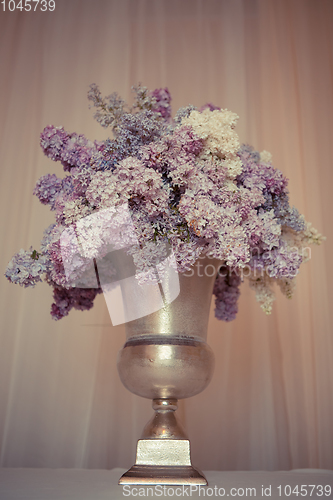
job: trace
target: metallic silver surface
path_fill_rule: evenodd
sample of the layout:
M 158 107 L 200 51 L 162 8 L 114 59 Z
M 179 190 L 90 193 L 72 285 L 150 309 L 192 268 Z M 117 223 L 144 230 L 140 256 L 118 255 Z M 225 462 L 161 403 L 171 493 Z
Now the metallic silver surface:
M 207 485 L 207 481 L 203 474 L 196 469 L 191 465 L 190 450 L 190 442 L 186 440 L 167 439 L 163 440 L 159 439 L 142 439 L 138 441 L 137 448 L 136 461 L 135 465 L 120 478 L 119 484 L 172 484 L 180 485 L 184 484 Z
M 200 485 L 207 484 L 205 477 L 191 465 L 190 445 L 185 432 L 174 416 L 178 399 L 194 396 L 206 388 L 212 378 L 214 366 L 214 356 L 212 350 L 206 343 L 207 329 L 213 286 L 220 262 L 214 259 L 199 259 L 188 275 L 179 275 L 180 283 L 180 294 L 173 302 L 154 313 L 126 324 L 127 342 L 119 352 L 117 363 L 119 375 L 125 387 L 135 394 L 147 398 L 153 399 L 154 416 L 144 429 L 142 439 L 138 441 L 135 465 L 121 477 L 119 484 L 193 484 Z
M 188 440 L 166 439 L 162 441 L 159 439 L 139 439 L 137 446 L 136 465 L 148 465 L 171 466 L 191 466 L 190 449 L 190 444 Z
M 173 399 L 155 399 L 153 402 L 153 409 L 155 410 L 155 414 L 145 427 L 141 437 L 143 439 L 147 439 L 182 440 L 186 440 L 187 438 L 185 431 L 181 425 L 176 419 L 174 413 L 177 408 L 177 400 Z
M 133 465 L 119 480 L 119 485 L 154 485 L 158 484 L 167 485 L 202 485 L 204 486 L 208 484 L 206 479 L 200 471 L 192 466 L 160 466 L 156 465 L 152 466 L 146 465 Z
M 193 337 L 200 340 L 206 340 L 207 334 L 207 328 L 213 287 L 216 275 L 218 271 L 220 263 L 217 259 L 203 258 L 205 259 L 198 259 L 192 269 L 186 273 L 179 274 L 180 289 L 180 293 L 175 300 L 158 311 L 151 314 L 130 322 L 126 323 L 126 335 L 128 340 L 134 337 L 163 335 L 164 336 L 182 336 Z M 164 294 L 168 296 L 168 290 L 164 288 Z
M 212 378 L 214 366 L 214 356 L 210 347 L 205 342 L 194 342 L 188 345 L 176 344 L 126 345 L 120 352 L 118 358 L 118 370 L 121 381 L 128 390 L 135 394 L 149 399 L 166 398 L 182 399 L 196 395 L 206 388 Z

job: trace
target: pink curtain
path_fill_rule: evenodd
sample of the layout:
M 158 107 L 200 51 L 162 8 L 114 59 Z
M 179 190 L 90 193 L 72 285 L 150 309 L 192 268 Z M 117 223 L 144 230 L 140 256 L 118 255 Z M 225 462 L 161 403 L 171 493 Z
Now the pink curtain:
M 332 90 L 333 2 L 329 0 L 94 0 L 56 0 L 55 12 L 0 12 L 1 93 L 0 97 L 1 167 L 1 269 L 20 248 L 38 247 L 43 231 L 53 220 L 52 215 L 31 193 L 38 178 L 47 173 L 60 173 L 62 168 L 44 157 L 39 146 L 39 134 L 46 124 L 63 125 L 66 130 L 80 132 L 92 139 L 104 139 L 109 134 L 94 121 L 86 97 L 89 83 L 98 82 L 104 95 L 116 91 L 129 100 L 131 85 L 140 82 L 152 89 L 167 86 L 173 95 L 173 110 L 190 103 L 199 106 L 208 101 L 240 114 L 238 129 L 241 141 L 272 152 L 273 162 L 290 180 L 291 201 L 328 239 L 321 247 L 312 248 L 312 258 L 301 270 L 295 295 L 291 302 L 278 294 L 271 317 L 264 315 L 247 285 L 243 283 L 238 318 L 230 324 L 217 321 L 211 312 L 208 340 L 216 355 L 216 368 L 212 383 L 202 394 L 181 403 L 179 412 L 191 438 L 193 462 L 201 469 L 234 470 L 313 468 L 333 468 L 333 395 L 332 266 L 328 265 L 332 249 L 332 209 L 333 107 Z M 136 441 L 152 412 L 150 401 L 131 395 L 120 383 L 116 369 L 116 355 L 125 340 L 124 326 L 112 327 L 103 296 L 99 296 L 90 312 L 71 312 L 68 317 L 56 323 L 50 318 L 51 290 L 45 283 L 27 291 L 1 279 L 0 423 L 1 467 L 76 467 L 99 468 L 128 467 L 133 464 Z

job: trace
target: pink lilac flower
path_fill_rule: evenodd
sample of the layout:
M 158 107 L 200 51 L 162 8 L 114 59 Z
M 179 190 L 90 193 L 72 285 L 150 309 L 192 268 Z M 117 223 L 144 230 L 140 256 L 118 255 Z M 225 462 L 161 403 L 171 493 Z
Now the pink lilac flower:
M 164 185 L 162 175 L 154 170 L 144 166 L 143 162 L 134 157 L 129 157 L 119 163 L 117 167 L 112 173 L 107 171 L 96 174 L 88 187 L 86 194 L 88 202 L 99 209 L 103 209 L 128 203 L 133 211 L 138 210 L 142 210 L 152 216 L 157 215 L 167 209 L 168 195 L 168 188 Z
M 51 264 L 51 268 L 49 272 L 49 277 L 52 281 L 58 285 L 65 287 L 67 284 L 67 280 L 63 262 L 61 252 L 60 239 L 49 244 L 48 248 L 48 252 Z
M 199 108 L 200 113 L 201 112 L 205 110 L 205 109 L 209 109 L 211 111 L 217 110 L 221 110 L 221 108 L 211 103 L 206 103 L 206 104 Z
M 97 144 L 87 140 L 83 135 L 79 135 L 75 133 L 69 134 L 65 131 L 63 127 L 46 126 L 41 134 L 40 143 L 45 155 L 55 161 L 61 161 L 65 171 L 69 171 L 74 167 L 83 168 L 81 167 L 89 166 L 92 157 L 97 149 Z
M 262 189 L 263 194 L 270 193 L 278 196 L 284 193 L 287 193 L 287 187 L 288 181 L 279 170 L 274 168 L 272 164 L 261 162 L 259 153 L 253 149 L 250 145 L 243 145 L 239 152 L 239 157 L 241 158 L 243 167 L 242 172 L 237 178 L 238 185 L 242 185 L 248 189 L 258 188 Z
M 152 93 L 151 91 L 151 96 L 155 98 L 156 100 L 156 104 L 153 108 L 153 110 L 161 115 L 163 119 L 168 120 L 171 118 L 171 96 L 169 90 L 166 88 L 161 88 L 159 89 L 155 89 Z
M 40 144 L 43 150 L 45 155 L 54 161 L 61 161 L 61 154 L 67 143 L 69 139 L 69 135 L 65 131 L 63 127 L 55 127 L 51 125 L 46 126 L 41 134 L 40 140 Z

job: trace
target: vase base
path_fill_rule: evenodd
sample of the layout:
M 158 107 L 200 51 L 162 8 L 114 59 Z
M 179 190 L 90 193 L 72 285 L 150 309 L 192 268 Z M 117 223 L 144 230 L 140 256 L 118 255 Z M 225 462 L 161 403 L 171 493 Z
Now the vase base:
M 123 485 L 155 485 L 159 484 L 170 485 L 209 485 L 204 475 L 197 469 L 192 466 L 171 466 L 133 465 L 119 480 L 118 484 Z
M 137 444 L 136 463 L 119 479 L 119 484 L 144 484 L 149 485 L 153 484 L 182 485 L 208 485 L 207 480 L 201 472 L 192 466 L 190 454 L 190 442 L 186 439 L 140 439 Z

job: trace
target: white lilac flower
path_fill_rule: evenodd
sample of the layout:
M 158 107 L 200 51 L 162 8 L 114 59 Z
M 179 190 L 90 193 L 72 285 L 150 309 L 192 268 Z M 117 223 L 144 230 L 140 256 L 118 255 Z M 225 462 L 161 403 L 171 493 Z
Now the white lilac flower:
M 270 314 L 272 310 L 272 306 L 275 299 L 275 295 L 272 286 L 275 279 L 270 277 L 264 272 L 260 277 L 257 273 L 249 277 L 249 283 L 250 287 L 255 291 L 256 299 L 259 303 L 261 307 L 266 314 Z
M 295 278 L 278 278 L 276 281 L 282 293 L 288 298 L 292 298 L 296 286 L 296 282 Z
M 269 152 L 265 150 L 261 151 L 263 152 L 260 152 L 260 160 L 264 163 L 271 163 L 272 159 L 272 154 Z
M 227 168 L 228 178 L 233 179 L 242 172 L 242 165 L 237 153 L 240 147 L 239 139 L 237 134 L 234 130 L 238 119 L 238 115 L 227 110 L 216 110 L 212 111 L 206 109 L 201 112 L 195 110 L 191 112 L 188 118 L 182 119 L 182 125 L 190 125 L 198 137 L 204 140 L 205 149 L 214 155 L 225 160 L 224 164 Z

